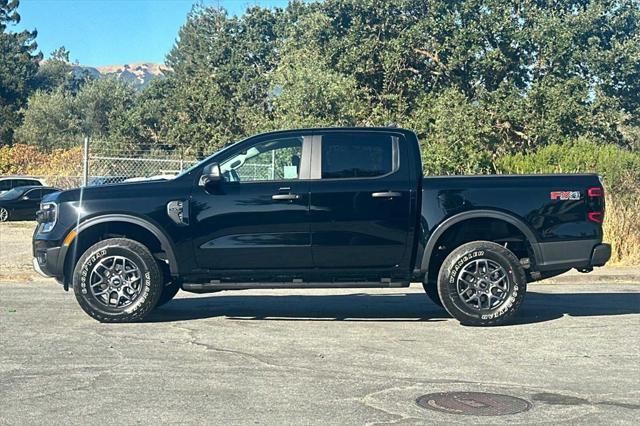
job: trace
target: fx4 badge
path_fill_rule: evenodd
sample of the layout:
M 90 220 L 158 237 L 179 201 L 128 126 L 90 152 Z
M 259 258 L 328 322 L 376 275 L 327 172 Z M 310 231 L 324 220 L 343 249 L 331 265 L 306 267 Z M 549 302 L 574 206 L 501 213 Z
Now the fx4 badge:
M 551 200 L 579 200 L 581 199 L 581 195 L 580 191 L 551 191 L 550 196 Z

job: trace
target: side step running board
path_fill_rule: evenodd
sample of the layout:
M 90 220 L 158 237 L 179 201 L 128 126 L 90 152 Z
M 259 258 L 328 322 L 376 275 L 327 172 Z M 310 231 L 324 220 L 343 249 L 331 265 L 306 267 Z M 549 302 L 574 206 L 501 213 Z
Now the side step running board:
M 300 281 L 288 282 L 236 282 L 238 283 L 213 281 L 208 283 L 182 283 L 182 289 L 186 291 L 196 292 L 200 292 L 224 290 L 265 289 L 309 289 L 313 288 L 317 289 L 328 288 L 387 288 L 408 287 L 410 282 L 390 281 L 383 280 L 376 282 L 304 282 Z

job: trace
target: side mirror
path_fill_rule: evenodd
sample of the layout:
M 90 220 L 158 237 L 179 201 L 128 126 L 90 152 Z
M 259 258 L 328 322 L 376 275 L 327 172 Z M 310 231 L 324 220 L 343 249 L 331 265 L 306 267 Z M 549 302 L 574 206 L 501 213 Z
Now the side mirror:
M 203 170 L 202 174 L 199 180 L 199 186 L 204 187 L 212 183 L 220 181 L 222 178 L 221 171 L 218 163 L 212 163 L 205 166 Z

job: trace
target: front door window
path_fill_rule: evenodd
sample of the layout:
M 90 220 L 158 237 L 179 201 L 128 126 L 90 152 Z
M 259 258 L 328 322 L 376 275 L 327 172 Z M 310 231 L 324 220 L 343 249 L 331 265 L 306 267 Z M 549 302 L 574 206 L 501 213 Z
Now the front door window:
M 230 182 L 282 181 L 299 179 L 303 139 L 303 137 L 290 137 L 261 142 L 235 155 L 221 163 L 220 167 L 225 181 Z

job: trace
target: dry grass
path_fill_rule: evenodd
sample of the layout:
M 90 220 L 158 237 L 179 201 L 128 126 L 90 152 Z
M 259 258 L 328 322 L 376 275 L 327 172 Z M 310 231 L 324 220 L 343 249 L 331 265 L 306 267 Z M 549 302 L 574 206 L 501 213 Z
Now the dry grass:
M 607 196 L 606 210 L 604 228 L 604 240 L 612 245 L 612 257 L 609 264 L 620 266 L 636 266 L 640 265 L 640 186 L 626 191 L 615 191 L 620 195 L 613 194 Z

